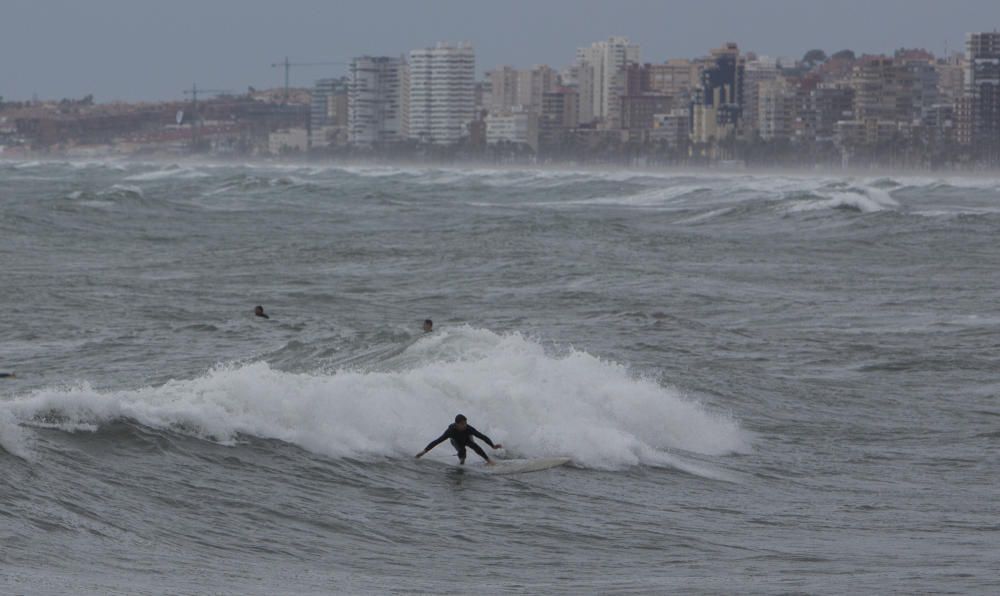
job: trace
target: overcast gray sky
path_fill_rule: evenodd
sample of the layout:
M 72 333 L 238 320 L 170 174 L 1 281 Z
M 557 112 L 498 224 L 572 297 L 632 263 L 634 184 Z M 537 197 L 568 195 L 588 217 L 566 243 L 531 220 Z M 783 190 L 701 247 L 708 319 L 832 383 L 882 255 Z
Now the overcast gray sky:
M 92 92 L 99 101 L 180 98 L 182 89 L 197 81 L 199 86 L 244 91 L 248 85 L 264 87 L 281 85 L 283 73 L 269 65 L 287 55 L 298 61 L 339 60 L 362 54 L 396 55 L 443 40 L 470 40 L 475 46 L 479 72 L 503 63 L 521 67 L 544 62 L 559 69 L 572 61 L 576 47 L 613 35 L 623 35 L 642 45 L 643 61 L 699 56 L 726 41 L 737 41 L 743 49 L 774 56 L 799 56 L 814 46 L 831 52 L 846 48 L 861 52 L 889 52 L 899 47 L 924 47 L 935 52 L 961 48 L 966 32 L 1000 28 L 1000 0 L 362 0 L 1 0 L 0 5 L 0 96 L 10 99 L 80 97 Z M 343 73 L 339 67 L 292 69 L 292 85 L 309 85 L 315 78 Z

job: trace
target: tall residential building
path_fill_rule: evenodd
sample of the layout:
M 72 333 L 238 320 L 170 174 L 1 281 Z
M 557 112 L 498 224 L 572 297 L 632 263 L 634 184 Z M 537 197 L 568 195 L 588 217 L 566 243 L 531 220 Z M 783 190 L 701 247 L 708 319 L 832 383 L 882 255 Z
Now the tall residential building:
M 673 59 L 661 64 L 650 64 L 649 82 L 650 90 L 670 96 L 676 99 L 686 96 L 697 86 L 700 75 L 699 65 L 689 60 L 683 59 Z
M 916 85 L 914 74 L 911 69 L 901 62 L 887 57 L 868 57 L 854 68 L 851 83 L 855 93 L 854 117 L 860 121 L 911 122 L 920 116 L 914 112 L 914 89 Z
M 714 50 L 701 73 L 700 84 L 693 97 L 692 108 L 692 140 L 698 143 L 708 143 L 732 136 L 740 131 L 744 98 L 745 65 L 736 43 L 729 43 L 721 48 Z
M 941 103 L 940 86 L 940 75 L 933 61 L 910 61 L 903 64 L 909 71 L 913 81 L 913 85 L 911 93 L 912 114 L 914 123 L 924 118 L 926 112 Z
M 537 65 L 530 69 L 518 71 L 517 86 L 517 103 L 528 110 L 536 113 L 540 112 L 544 93 L 550 92 L 558 87 L 560 82 L 558 72 L 546 65 Z
M 758 118 L 759 88 L 761 83 L 777 79 L 781 73 L 777 60 L 764 56 L 746 62 L 744 90 L 745 94 L 744 127 L 746 131 L 756 131 L 760 129 Z
M 361 145 L 376 145 L 401 141 L 408 136 L 409 87 L 408 66 L 404 58 L 362 56 L 353 59 L 350 66 L 350 80 L 348 94 L 348 138 L 351 143 Z
M 972 144 L 992 153 L 1000 153 L 1000 32 L 968 33 L 966 48 L 965 94 L 969 104 L 966 117 L 971 121 L 966 125 L 968 137 L 959 141 Z
M 576 90 L 578 105 L 578 124 L 590 124 L 596 119 L 593 109 L 594 81 L 594 70 L 591 66 L 577 64 L 564 71 L 561 78 L 565 87 Z
M 963 94 L 964 88 L 964 60 L 947 59 L 937 62 L 934 66 L 938 75 L 938 93 L 942 102 L 954 104 Z
M 508 111 L 516 109 L 522 109 L 537 113 L 541 111 L 542 95 L 555 89 L 559 84 L 559 74 L 549 66 L 540 65 L 529 69 L 518 70 L 508 66 L 501 66 L 494 70 L 487 73 L 491 88 L 491 102 L 489 109 L 496 112 Z
M 495 69 L 486 73 L 486 77 L 490 84 L 490 103 L 486 107 L 492 111 L 498 111 L 509 110 L 516 106 L 518 101 L 518 71 L 510 66 L 500 66 Z
M 673 107 L 673 97 L 664 93 L 656 92 L 652 89 L 652 81 L 653 65 L 649 64 L 641 65 L 637 63 L 628 63 L 621 72 L 623 77 L 622 93 L 620 97 L 620 121 L 618 128 L 631 131 L 629 139 L 638 140 L 644 140 L 648 137 L 643 134 L 632 134 L 637 131 L 652 130 L 654 126 L 654 115 L 659 114 L 667 114 Z
M 790 139 L 793 133 L 793 123 L 796 110 L 796 89 L 786 79 L 780 77 L 768 80 L 758 81 L 756 108 L 758 112 L 754 119 L 757 124 L 760 137 L 767 141 Z
M 346 100 L 348 83 L 345 78 L 324 78 L 316 81 L 312 92 L 310 116 L 310 127 L 316 129 L 331 126 L 346 126 L 346 104 L 342 100 Z
M 630 62 L 638 63 L 640 59 L 640 49 L 638 45 L 632 44 L 624 37 L 611 37 L 607 41 L 595 42 L 591 46 L 577 49 L 576 65 L 583 70 L 589 70 L 593 84 L 587 95 L 581 94 L 581 102 L 590 102 L 593 118 L 610 122 L 617 122 L 619 107 L 618 97 L 621 93 L 623 84 L 622 69 Z
M 410 51 L 409 137 L 422 142 L 440 144 L 457 143 L 467 132 L 468 124 L 475 119 L 475 56 L 473 47 L 468 42 L 455 45 L 439 43 L 434 47 Z
M 580 105 L 579 96 L 576 89 L 565 87 L 543 94 L 542 110 L 539 120 L 539 143 L 543 150 L 557 150 L 565 145 L 570 137 L 570 131 L 578 127 L 579 121 Z
M 832 141 L 835 135 L 837 122 L 848 121 L 854 118 L 853 108 L 854 104 L 854 90 L 850 85 L 835 83 L 824 83 L 817 86 L 811 93 L 811 97 L 816 120 L 814 133 L 817 141 Z
M 673 103 L 670 97 L 662 94 L 648 93 L 633 95 L 626 95 L 621 97 L 621 120 L 620 129 L 633 131 L 654 129 L 655 115 L 669 113 L 673 107 Z

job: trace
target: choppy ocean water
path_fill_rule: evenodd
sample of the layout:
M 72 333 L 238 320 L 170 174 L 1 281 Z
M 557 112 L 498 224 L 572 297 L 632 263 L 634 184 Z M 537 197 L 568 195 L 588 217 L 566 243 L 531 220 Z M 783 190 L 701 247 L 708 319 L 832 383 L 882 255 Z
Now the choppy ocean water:
M 995 593 L 1000 587 L 1000 457 L 1000 177 L 793 175 L 130 163 L 0 162 L 0 372 L 16 371 L 0 388 L 0 593 L 774 593 L 907 592 Z M 419 461 L 412 457 L 459 412 L 505 447 L 501 458 L 572 457 L 572 466 L 501 478 L 458 468 L 446 444 Z M 272 319 L 254 319 L 253 305 L 262 303 Z M 425 336 L 418 327 L 429 316 L 438 330 Z

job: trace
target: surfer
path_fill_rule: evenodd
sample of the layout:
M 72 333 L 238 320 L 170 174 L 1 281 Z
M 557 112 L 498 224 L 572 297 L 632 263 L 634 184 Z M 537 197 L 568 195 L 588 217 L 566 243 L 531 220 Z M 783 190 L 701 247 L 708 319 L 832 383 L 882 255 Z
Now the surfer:
M 0 373 L 0 378 L 16 378 L 15 374 L 12 372 L 10 373 Z
M 425 319 L 422 326 L 423 330 L 425 333 L 432 332 L 433 330 L 433 321 L 430 319 Z
M 265 314 L 263 307 L 261 305 L 257 305 L 254 309 L 254 315 L 257 317 L 266 318 L 264 319 L 269 319 L 269 315 Z
M 485 442 L 494 450 L 502 448 L 502 444 L 494 444 L 490 438 L 483 434 L 467 423 L 467 418 L 459 413 L 455 418 L 455 422 L 449 426 L 442 435 L 427 445 L 424 450 L 416 455 L 417 459 L 421 457 L 446 439 L 450 439 L 451 443 L 456 450 L 459 458 L 459 463 L 464 465 L 466 457 L 466 447 L 470 448 L 480 456 L 490 465 L 494 463 L 479 445 L 473 441 L 473 437 L 477 437 Z

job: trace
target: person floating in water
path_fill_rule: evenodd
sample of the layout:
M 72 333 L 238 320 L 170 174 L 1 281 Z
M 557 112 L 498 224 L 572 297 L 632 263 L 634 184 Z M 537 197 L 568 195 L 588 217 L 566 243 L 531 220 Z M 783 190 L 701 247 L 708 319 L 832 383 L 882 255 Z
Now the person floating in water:
M 0 378 L 16 378 L 16 375 L 12 372 L 10 373 L 0 373 Z
M 425 333 L 434 331 L 433 330 L 433 321 L 430 319 L 425 319 L 422 328 Z
M 263 307 L 261 305 L 257 305 L 254 309 L 254 315 L 257 317 L 266 318 L 264 319 L 269 319 L 269 315 L 265 314 Z
M 493 462 L 479 445 L 473 441 L 473 437 L 477 437 L 485 442 L 494 450 L 502 448 L 502 444 L 494 444 L 490 438 L 483 434 L 467 423 L 467 418 L 459 413 L 455 418 L 455 422 L 449 426 L 442 435 L 427 445 L 424 450 L 416 455 L 417 459 L 421 457 L 446 439 L 450 439 L 451 443 L 456 450 L 459 458 L 459 463 L 464 465 L 466 457 L 466 447 L 470 448 L 485 460 L 488 465 L 493 465 Z

